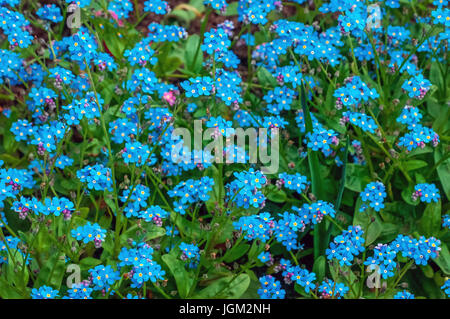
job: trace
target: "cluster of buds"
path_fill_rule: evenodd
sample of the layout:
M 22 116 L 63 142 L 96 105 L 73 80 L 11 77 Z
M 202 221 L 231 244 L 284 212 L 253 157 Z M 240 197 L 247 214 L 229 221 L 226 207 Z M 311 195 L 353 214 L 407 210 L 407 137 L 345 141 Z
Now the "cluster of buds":
M 43 156 L 44 156 L 44 155 L 46 151 L 45 147 L 44 147 L 42 142 L 40 142 L 37 147 L 37 151 L 38 155 Z
M 55 88 L 59 89 L 57 90 L 61 90 L 63 89 L 62 85 L 63 81 L 60 76 L 59 74 L 55 76 L 54 84 Z
M 64 216 L 64 220 L 66 220 L 66 221 L 71 219 L 72 215 L 72 212 L 70 210 L 66 209 L 65 208 L 62 212 L 63 216 Z
M 225 20 L 225 21 L 217 26 L 218 28 L 222 28 L 229 37 L 232 37 L 233 35 L 233 31 L 235 27 L 232 21 L 228 20 Z
M 50 110 L 54 110 L 56 108 L 56 104 L 54 100 L 50 98 L 47 98 L 46 97 L 45 102 L 49 108 Z

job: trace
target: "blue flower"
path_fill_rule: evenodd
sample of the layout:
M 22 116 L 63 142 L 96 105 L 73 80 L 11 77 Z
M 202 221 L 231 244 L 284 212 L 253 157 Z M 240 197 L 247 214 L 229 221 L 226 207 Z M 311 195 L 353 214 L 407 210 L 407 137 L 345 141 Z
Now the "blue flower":
M 450 298 L 450 280 L 448 277 L 445 281 L 443 286 L 441 286 L 441 289 L 444 290 L 444 291 L 448 298 L 449 296 Z
M 385 191 L 385 187 L 382 183 L 377 181 L 378 182 L 372 182 L 366 185 L 364 191 L 360 195 L 363 202 L 369 202 L 369 206 L 377 212 L 384 208 L 384 200 L 387 195 Z M 367 207 L 365 205 L 361 205 L 360 211 L 364 211 Z
M 269 275 L 267 275 L 260 278 L 259 279 L 261 286 L 261 287 L 258 291 L 258 295 L 259 295 L 261 299 L 284 299 L 286 293 L 284 289 L 281 288 L 281 283 L 273 277 Z
M 322 282 L 323 283 L 319 286 L 318 290 L 322 297 L 327 299 L 330 298 L 335 298 L 340 299 L 346 295 L 349 290 L 347 286 L 342 283 L 336 283 L 331 280 L 327 279 Z
M 365 240 L 363 237 L 364 233 L 360 226 L 349 226 L 347 230 L 344 230 L 342 234 L 335 237 L 334 240 L 330 244 L 330 248 L 326 250 L 327 259 L 331 260 L 334 259 L 338 260 L 340 265 L 342 266 L 344 265 L 351 266 L 354 258 L 365 250 L 364 246 Z
M 271 261 L 272 259 L 270 252 L 262 252 L 256 257 L 263 263 L 267 263 Z
M 63 18 L 61 14 L 60 8 L 58 7 L 54 4 L 47 4 L 37 10 L 36 14 L 41 18 L 52 22 L 57 23 L 63 20 Z
M 104 290 L 108 291 L 115 282 L 120 279 L 120 275 L 119 271 L 115 271 L 110 265 L 105 266 L 103 265 L 99 265 L 94 268 L 89 270 L 89 272 L 92 278 L 92 282 L 94 286 L 93 289 L 96 290 Z
M 38 288 L 33 288 L 31 294 L 31 298 L 34 299 L 55 299 L 57 296 L 58 298 L 59 291 L 57 290 L 55 290 L 48 286 L 45 285 Z
M 440 198 L 439 190 L 437 188 L 434 184 L 420 183 L 422 184 L 417 184 L 414 189 L 415 191 L 413 195 L 414 198 L 420 198 L 421 202 L 431 203 L 431 201 L 438 202 Z
M 393 299 L 415 299 L 415 296 L 409 292 L 405 290 L 397 292 L 394 296 Z
M 89 222 L 87 222 L 86 225 L 77 227 L 71 231 L 71 235 L 78 240 L 82 241 L 86 244 L 93 241 L 95 245 L 98 249 L 100 247 L 106 236 L 106 230 L 101 228 L 97 223 L 92 224 Z
M 147 12 L 152 12 L 159 15 L 163 15 L 169 12 L 169 6 L 167 2 L 162 0 L 148 0 L 150 1 L 145 1 L 144 6 L 144 11 Z

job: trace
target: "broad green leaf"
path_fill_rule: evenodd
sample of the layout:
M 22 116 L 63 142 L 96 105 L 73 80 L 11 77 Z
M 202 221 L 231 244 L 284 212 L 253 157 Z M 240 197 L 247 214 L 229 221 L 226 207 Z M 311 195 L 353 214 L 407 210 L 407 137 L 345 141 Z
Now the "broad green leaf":
M 169 254 L 167 254 L 162 256 L 162 260 L 166 263 L 171 273 L 174 277 L 180 297 L 184 299 L 184 298 L 188 297 L 189 291 L 194 281 L 192 274 L 187 271 L 185 267 L 185 262 Z
M 79 265 L 82 270 L 87 270 L 95 267 L 96 266 L 101 264 L 101 260 L 91 257 L 86 257 L 79 262 Z
M 443 188 L 446 196 L 449 201 L 450 199 L 450 158 L 448 158 L 442 162 L 441 163 L 437 168 L 437 172 Z M 441 160 L 443 158 L 443 154 L 441 148 L 436 148 L 434 154 L 434 158 L 435 164 L 438 164 Z
M 442 271 L 446 276 L 450 276 L 450 254 L 446 244 L 442 242 L 441 249 L 441 250 L 438 257 L 433 259 L 435 263 L 439 266 Z
M 257 74 L 258 80 L 259 78 L 259 83 L 264 86 L 272 87 L 276 87 L 277 85 L 277 81 L 274 77 L 266 68 L 262 67 L 258 70 Z
M 287 197 L 286 193 L 282 190 L 280 190 L 274 185 L 269 185 L 268 190 L 267 198 L 271 201 L 277 203 L 282 203 L 286 202 Z
M 193 72 L 198 72 L 201 68 L 203 61 L 203 55 L 202 50 L 197 50 L 200 41 L 200 37 L 199 36 L 195 34 L 188 37 L 186 41 L 185 54 L 185 61 L 187 69 Z M 197 56 L 196 61 L 195 58 L 197 52 Z M 194 61 L 195 60 L 195 65 L 193 65 Z
M 60 288 L 66 271 L 65 256 L 57 252 L 46 262 L 40 270 L 39 274 L 34 284 L 34 287 L 37 288 L 43 285 L 48 285 L 55 289 L 59 290 Z
M 441 227 L 441 200 L 436 203 L 432 202 L 427 205 L 421 218 L 419 221 L 419 229 L 422 234 L 428 237 L 437 235 Z
M 20 299 L 29 297 L 29 293 L 24 296 L 21 291 L 10 282 L 8 282 L 3 276 L 1 277 L 0 278 L 0 297 L 3 299 Z
M 418 169 L 424 167 L 425 167 L 428 165 L 427 162 L 420 160 L 408 160 L 408 161 L 404 163 L 404 165 L 405 169 L 409 171 Z
M 314 260 L 313 271 L 316 275 L 317 277 L 317 281 L 322 281 L 325 276 L 326 266 L 326 259 L 323 255 Z
M 250 284 L 250 278 L 248 274 L 242 274 L 236 277 L 234 276 L 230 276 L 223 278 L 219 279 L 215 281 L 207 287 L 202 290 L 192 298 L 196 299 L 207 299 L 211 298 L 230 299 L 238 299 L 245 293 L 248 288 Z
M 226 251 L 225 255 L 224 256 L 224 261 L 228 263 L 232 262 L 240 258 L 250 249 L 250 245 L 248 244 L 242 244 L 242 243 L 236 246 L 233 246 L 230 250 Z
M 362 166 L 357 164 L 349 163 L 347 165 L 347 169 L 345 183 L 345 187 L 351 190 L 359 193 L 363 191 L 366 185 L 371 182 L 370 175 L 368 170 L 366 166 Z

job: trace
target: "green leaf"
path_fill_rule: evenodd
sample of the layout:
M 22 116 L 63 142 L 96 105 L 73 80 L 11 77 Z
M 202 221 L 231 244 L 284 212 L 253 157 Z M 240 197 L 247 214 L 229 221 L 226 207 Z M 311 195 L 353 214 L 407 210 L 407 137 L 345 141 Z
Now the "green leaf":
M 316 274 L 318 282 L 322 281 L 325 276 L 326 266 L 326 259 L 324 255 L 320 256 L 314 261 L 313 270 L 313 272 Z
M 450 254 L 446 244 L 442 242 L 441 249 L 441 250 L 438 257 L 433 259 L 434 261 L 440 268 L 446 276 L 450 276 Z
M 26 287 L 28 283 L 29 278 L 29 274 L 28 267 L 24 268 L 25 258 L 18 250 L 9 248 L 11 255 L 7 253 L 8 258 L 8 262 L 6 263 L 6 267 L 5 276 L 8 282 L 12 283 L 16 287 Z
M 417 200 L 413 202 L 412 195 L 414 192 L 414 187 L 413 185 L 409 185 L 409 186 L 403 189 L 401 193 L 401 195 L 404 201 L 409 204 L 415 206 L 419 205 L 420 201 Z
M 318 153 L 313 151 L 309 148 L 308 148 L 307 152 L 309 168 L 311 176 L 312 193 L 317 197 L 320 198 L 322 197 L 322 182 L 320 174 L 320 168 L 318 156 Z M 314 227 L 314 258 L 317 259 L 321 255 L 323 255 L 328 245 L 329 235 L 326 230 L 326 223 L 321 223 Z M 312 132 L 313 128 L 311 117 L 308 106 L 306 102 L 306 94 L 304 85 L 302 83 L 301 90 L 301 105 L 304 113 L 305 121 L 306 133 Z
M 55 289 L 59 290 L 61 286 L 66 270 L 65 260 L 65 256 L 57 252 L 51 257 L 47 261 L 40 270 L 38 277 L 34 283 L 34 287 L 37 288 L 43 285 L 47 285 L 52 287 Z
M 347 266 L 340 266 L 338 261 L 334 261 L 330 263 L 329 262 L 329 267 L 332 278 L 335 282 L 339 283 L 343 283 L 350 288 L 347 297 L 352 298 L 356 298 L 356 297 L 353 292 L 353 291 L 357 292 L 358 290 L 359 284 L 358 286 L 359 280 L 351 269 Z M 348 274 L 348 275 L 344 277 L 344 276 L 340 274 L 339 270 L 344 273 Z
M 186 40 L 185 54 L 184 56 L 187 69 L 193 72 L 197 72 L 201 69 L 203 61 L 203 55 L 202 50 L 197 51 L 197 48 L 199 44 L 200 40 L 200 36 L 195 34 L 188 37 L 187 42 Z M 195 64 L 196 65 L 193 65 L 195 58 L 197 52 L 197 57 Z
M 246 291 L 250 284 L 250 278 L 248 274 L 242 274 L 236 277 L 234 276 L 229 276 L 215 281 L 210 285 L 202 290 L 192 298 L 197 299 L 207 299 L 211 298 L 236 299 L 240 298 Z
M 437 168 L 437 172 L 443 188 L 446 196 L 449 201 L 450 199 L 450 158 L 448 158 L 440 164 Z M 439 160 L 440 162 L 443 157 L 443 153 L 440 147 L 435 149 L 434 156 L 435 164 L 438 164 Z
M 441 227 L 441 201 L 440 201 L 436 203 L 433 202 L 428 204 L 427 205 L 424 212 L 422 217 L 419 221 L 419 229 L 423 235 L 428 237 L 437 235 Z
M 408 160 L 408 161 L 404 163 L 404 166 L 407 171 L 415 170 L 420 168 L 428 166 L 427 162 L 420 160 Z
M 24 298 L 18 288 L 13 285 L 9 282 L 3 277 L 0 277 L 0 297 L 3 299 L 20 299 Z
M 222 176 L 220 176 L 220 172 L 214 164 L 204 171 L 204 176 L 208 176 L 214 179 L 215 183 L 214 182 L 213 191 L 209 194 L 211 194 L 210 199 L 206 202 L 206 206 L 209 213 L 210 212 L 214 211 L 216 207 L 216 203 L 223 203 L 225 196 L 225 191 L 223 183 L 218 182 L 222 180 Z
M 182 260 L 178 259 L 172 255 L 167 254 L 162 256 L 162 260 L 166 263 L 170 271 L 174 277 L 180 297 L 184 299 L 184 298 L 188 297 L 189 291 L 194 281 L 192 274 L 186 271 L 185 264 Z
M 430 72 L 430 82 L 435 85 L 441 88 L 442 87 L 442 83 L 441 78 L 442 78 L 441 73 L 439 69 L 438 63 L 437 61 L 431 63 Z
M 86 257 L 79 262 L 79 265 L 82 270 L 87 270 L 93 268 L 98 265 L 101 264 L 101 260 L 91 257 Z
M 229 3 L 223 16 L 233 16 L 238 14 L 238 1 Z
M 267 198 L 271 201 L 277 203 L 282 203 L 286 202 L 287 197 L 286 193 L 282 190 L 278 189 L 275 185 L 269 185 L 268 187 L 268 191 Z
M 369 224 L 369 225 L 366 231 L 367 231 L 367 235 L 365 245 L 366 247 L 371 244 L 381 235 L 383 227 L 382 228 L 381 222 L 377 219 L 375 219 L 375 221 Z
M 250 245 L 248 244 L 239 244 L 241 245 L 234 246 L 229 250 L 225 253 L 224 257 L 224 261 L 228 263 L 230 263 L 240 258 L 250 249 Z
M 369 172 L 366 166 L 362 166 L 357 164 L 349 163 L 347 165 L 347 170 L 345 182 L 345 187 L 351 190 L 359 193 L 363 191 L 366 185 L 371 181 Z
M 276 87 L 277 85 L 277 81 L 273 75 L 265 68 L 261 66 L 257 72 L 257 76 L 261 85 L 271 87 Z
M 145 237 L 145 241 L 147 241 L 164 236 L 166 234 L 166 230 L 162 227 L 159 227 L 155 225 L 151 224 L 143 226 L 146 230 Z

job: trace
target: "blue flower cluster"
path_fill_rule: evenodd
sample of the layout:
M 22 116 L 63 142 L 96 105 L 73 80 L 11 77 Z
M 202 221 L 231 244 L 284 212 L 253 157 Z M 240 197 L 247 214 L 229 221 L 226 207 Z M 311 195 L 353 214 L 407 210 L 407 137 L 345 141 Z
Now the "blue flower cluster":
M 111 177 L 111 172 L 110 168 L 105 167 L 101 164 L 96 164 L 92 166 L 85 166 L 84 168 L 77 171 L 77 178 L 83 183 L 87 183 L 87 188 L 91 190 L 102 191 L 106 189 L 111 192 L 113 183 Z
M 413 259 L 417 265 L 427 265 L 429 258 L 436 258 L 438 254 L 441 249 L 441 241 L 433 237 L 427 238 L 422 236 L 418 239 L 413 238 L 400 234 L 390 245 L 392 249 L 396 250 L 397 252 L 401 252 L 403 257 L 407 257 Z
M 87 221 L 86 225 L 77 227 L 77 228 L 72 230 L 71 233 L 72 237 L 76 238 L 77 240 L 81 241 L 85 244 L 90 242 L 94 242 L 94 244 L 97 248 L 101 247 L 102 243 L 105 239 L 106 235 L 106 230 L 101 228 L 97 223 L 93 224 Z
M 319 150 L 323 152 L 325 156 L 330 156 L 333 152 L 332 145 L 338 145 L 339 141 L 337 134 L 334 130 L 330 129 L 328 130 L 324 128 L 320 125 L 319 127 L 314 127 L 312 132 L 306 133 L 304 141 L 308 148 L 310 148 L 314 151 L 319 151 Z
M 18 194 L 25 189 L 30 189 L 34 187 L 35 183 L 32 176 L 33 174 L 29 170 L 21 169 L 16 169 L 12 168 L 8 169 L 0 167 L 0 208 L 4 208 L 3 203 L 6 198 L 11 198 L 15 199 Z
M 171 214 L 159 206 L 155 205 L 154 206 L 150 206 L 146 209 L 144 211 L 140 211 L 137 215 L 138 218 L 142 218 L 144 221 L 148 222 L 152 222 L 156 224 L 158 226 L 162 226 L 162 219 L 168 218 L 167 217 Z
M 215 129 L 215 131 L 213 134 L 214 137 L 222 136 L 229 137 L 234 134 L 234 130 L 232 127 L 232 123 L 233 122 L 225 120 L 223 117 L 220 116 L 216 117 L 211 117 L 206 123 L 206 127 Z
M 281 111 L 286 110 L 290 110 L 293 102 L 296 96 L 295 91 L 285 86 L 281 87 L 277 87 L 273 90 L 268 91 L 266 95 L 263 98 L 268 104 L 266 108 L 268 112 L 274 114 L 278 115 Z
M 133 9 L 133 5 L 131 1 L 127 0 L 114 0 L 110 2 L 109 1 L 108 10 L 108 11 L 113 12 L 116 14 L 118 19 L 125 19 L 129 18 L 129 13 L 134 10 Z
M 144 66 L 148 63 L 151 65 L 156 65 L 158 59 L 154 56 L 155 52 L 150 46 L 151 42 L 151 38 L 145 38 L 139 42 L 130 50 L 125 50 L 124 54 L 131 66 L 137 65 Z
M 379 267 L 378 271 L 382 278 L 386 279 L 394 276 L 397 264 L 395 260 L 397 255 L 397 251 L 393 249 L 388 245 L 384 244 L 379 244 L 374 247 L 374 253 L 373 257 L 369 257 L 364 263 L 366 265 L 376 265 Z
M 152 256 L 154 251 L 152 247 L 145 243 L 139 243 L 136 248 L 129 249 L 124 247 L 120 252 L 118 257 L 121 262 L 119 264 L 119 269 L 130 266 L 131 270 L 128 277 L 132 280 L 131 288 L 138 288 L 142 287 L 143 283 L 149 281 L 149 280 L 154 283 L 158 280 L 164 280 L 165 271 L 161 267 L 159 264 L 154 261 Z
M 74 205 L 70 200 L 64 197 L 60 197 L 46 198 L 43 202 L 34 197 L 29 198 L 25 197 L 21 197 L 20 201 L 13 202 L 13 208 L 15 212 L 19 213 L 19 217 L 23 219 L 27 216 L 28 212 L 32 212 L 37 215 L 40 214 L 47 216 L 51 215 L 56 216 L 64 215 L 65 219 L 70 219 L 72 211 L 75 211 Z
M 310 183 L 305 176 L 300 175 L 302 174 L 296 173 L 297 174 L 279 173 L 278 177 L 282 185 L 286 188 L 295 191 L 300 194 L 307 189 Z
M 93 289 L 96 290 L 101 290 L 107 292 L 116 281 L 120 279 L 120 275 L 119 271 L 115 271 L 110 265 L 105 266 L 103 265 L 99 265 L 89 270 L 91 277 L 92 282 L 94 286 Z
M 401 113 L 397 119 L 397 122 L 401 123 L 408 126 L 408 129 L 412 130 L 413 129 L 419 124 L 421 119 L 422 119 L 422 115 L 417 107 L 407 105 L 403 108 Z
M 368 99 L 375 99 L 379 97 L 379 95 L 375 89 L 371 89 L 363 82 L 359 76 L 353 76 L 345 80 L 345 86 L 342 87 L 335 90 L 333 96 L 337 98 L 336 106 L 339 110 L 342 106 L 346 106 L 347 108 L 359 106 L 361 103 L 370 101 Z
M 250 208 L 248 207 L 262 208 L 264 205 L 266 199 L 264 194 L 259 190 L 266 185 L 267 179 L 265 175 L 260 171 L 250 168 L 248 171 L 234 172 L 233 175 L 236 179 L 231 182 L 225 186 L 227 190 L 227 196 L 229 200 L 236 204 L 237 207 Z
M 380 182 L 377 181 L 367 184 L 364 190 L 360 195 L 361 198 L 364 203 L 369 202 L 369 206 L 377 212 L 384 208 L 384 200 L 387 195 L 385 191 L 385 186 Z M 360 211 L 365 211 L 368 205 L 364 204 L 360 207 Z
M 363 113 L 354 112 L 350 111 L 344 111 L 343 114 L 344 122 L 349 122 L 354 125 L 361 128 L 364 132 L 369 132 L 373 134 L 375 134 L 375 130 L 379 128 L 372 117 Z
M 431 87 L 431 82 L 428 80 L 424 78 L 422 74 L 417 74 L 419 75 L 414 76 L 409 79 L 405 80 L 405 81 L 402 86 L 402 89 L 407 93 L 410 98 L 416 98 L 420 100 L 424 98 L 426 94 Z
M 178 197 L 179 199 L 174 202 L 175 210 L 179 213 L 183 215 L 186 213 L 186 209 L 192 204 L 199 202 L 203 202 L 207 201 L 210 197 L 209 193 L 212 189 L 214 181 L 211 177 L 205 176 L 198 180 L 189 179 L 189 180 L 181 182 L 168 192 L 168 194 L 171 198 Z
M 185 39 L 187 36 L 186 30 L 182 27 L 174 25 L 163 25 L 156 23 L 150 23 L 148 26 L 149 33 L 148 36 L 152 42 L 177 42 L 181 39 Z
M 354 258 L 356 256 L 365 250 L 364 246 L 365 240 L 363 237 L 364 232 L 360 226 L 349 226 L 347 230 L 344 230 L 342 234 L 335 237 L 332 243 L 330 243 L 330 248 L 326 250 L 327 259 L 331 260 L 336 259 L 342 267 L 344 265 L 351 266 Z
M 269 240 L 273 231 L 274 226 L 275 228 L 275 223 L 273 219 L 269 213 L 259 213 L 261 214 L 240 217 L 238 221 L 234 222 L 233 223 L 234 228 L 240 231 L 244 234 L 244 238 L 249 241 L 258 239 L 264 242 Z
M 269 275 L 267 275 L 260 278 L 259 279 L 260 285 L 261 283 L 261 287 L 262 288 L 258 289 L 258 295 L 259 295 L 261 299 L 284 299 L 286 293 L 284 289 L 281 288 L 281 283 L 273 277 Z
M 214 86 L 213 79 L 209 77 L 200 77 L 196 78 L 190 78 L 189 80 L 181 82 L 180 85 L 185 91 L 186 97 L 191 97 L 208 96 L 212 94 L 214 90 Z
M 420 198 L 421 202 L 431 203 L 431 201 L 438 202 L 440 198 L 439 190 L 437 188 L 434 184 L 422 183 L 421 184 L 417 184 L 414 189 L 415 191 L 413 195 L 413 198 Z
M 57 23 L 63 20 L 63 18 L 61 14 L 60 8 L 58 7 L 54 4 L 47 4 L 37 10 L 36 13 L 40 18 L 46 20 L 50 21 L 54 23 Z
M 152 12 L 159 15 L 163 15 L 169 12 L 170 8 L 167 2 L 162 0 L 149 0 L 144 2 L 144 11 L 147 12 Z
M 30 22 L 19 12 L 14 11 L 9 9 L 5 6 L 0 6 L 0 27 L 8 38 L 9 43 L 11 48 L 19 47 L 21 48 L 25 48 L 29 47 L 33 39 L 33 37 L 29 31 Z
M 189 261 L 189 268 L 196 268 L 200 259 L 200 250 L 197 246 L 193 244 L 188 244 L 184 242 L 180 243 L 179 247 L 182 253 L 181 258 L 183 260 Z
M 404 135 L 405 136 L 400 137 L 398 145 L 405 147 L 407 151 L 411 151 L 417 147 L 424 148 L 426 144 L 431 143 L 435 148 L 439 142 L 439 136 L 433 129 L 426 127 L 422 126 L 421 124 L 417 124 L 413 129 Z
M 300 208 L 293 206 L 292 209 L 297 212 L 299 221 L 303 225 L 307 225 L 311 223 L 316 224 L 320 223 L 323 219 L 327 215 L 334 219 L 336 212 L 333 204 L 320 200 L 311 204 L 306 203 Z
M 297 284 L 303 287 L 306 293 L 310 293 L 311 290 L 315 289 L 316 285 L 314 282 L 316 279 L 316 275 L 314 272 L 310 272 L 306 269 L 302 268 L 298 265 L 292 266 L 289 261 L 285 267 L 282 274 L 284 278 L 285 282 L 293 281 Z
M 450 230 L 450 216 L 449 214 L 445 214 L 447 215 L 444 215 L 442 221 L 443 227 L 449 228 Z
M 137 167 L 144 166 L 151 166 L 155 164 L 157 160 L 150 147 L 137 141 L 133 142 L 127 142 L 123 150 L 122 157 L 126 164 L 133 164 Z
M 122 195 L 120 199 L 122 203 L 127 203 L 127 208 L 123 211 L 126 212 L 126 216 L 129 217 L 133 216 L 137 216 L 139 210 L 147 206 L 147 200 L 150 195 L 150 188 L 144 185 L 138 184 L 132 190 L 128 189 L 124 190 Z
M 319 287 L 318 290 L 321 295 L 322 299 L 329 299 L 333 298 L 340 299 L 343 297 L 348 293 L 349 289 L 346 285 L 342 283 L 338 283 L 328 279 L 325 279 Z
M 81 282 L 81 283 L 72 285 L 72 288 L 67 291 L 68 295 L 69 296 L 63 296 L 63 299 L 74 299 L 78 300 L 85 299 L 93 299 L 91 295 L 94 289 L 89 287 L 89 283 L 85 282 Z
M 415 296 L 409 292 L 405 290 L 404 290 L 396 293 L 393 297 L 393 299 L 415 299 Z
M 34 299 L 56 299 L 54 298 L 58 297 L 59 291 L 52 288 L 48 286 L 44 285 L 38 288 L 33 288 L 31 292 L 31 298 Z

